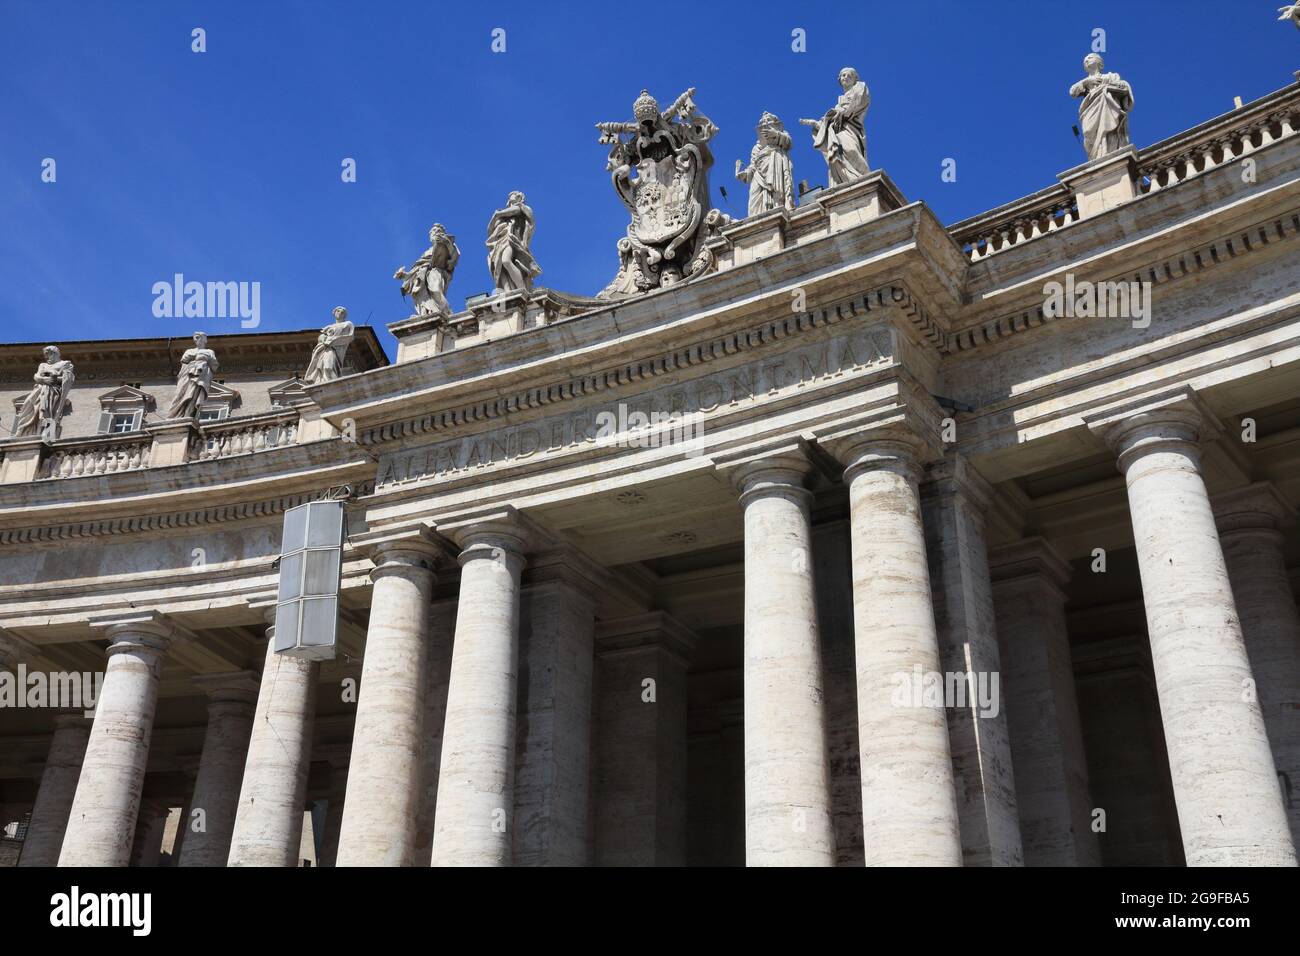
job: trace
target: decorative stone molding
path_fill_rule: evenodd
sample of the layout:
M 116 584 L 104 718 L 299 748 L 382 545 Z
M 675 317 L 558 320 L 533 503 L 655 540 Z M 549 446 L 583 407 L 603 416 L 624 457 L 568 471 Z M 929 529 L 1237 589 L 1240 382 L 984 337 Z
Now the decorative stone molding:
M 317 490 L 274 498 L 186 511 L 79 522 L 58 525 L 0 530 L 0 545 L 38 543 L 146 532 L 152 532 L 191 528 L 211 524 L 277 515 L 294 506 L 317 499 L 321 493 Z M 363 487 L 373 488 L 372 482 Z
M 1295 238 L 1300 232 L 1300 208 L 1238 230 L 1190 250 L 1152 263 L 1136 271 L 1097 280 L 1113 282 L 1149 282 L 1156 286 L 1199 275 L 1210 268 L 1266 247 L 1276 242 Z M 1060 318 L 1045 316 L 1042 304 L 1029 309 L 1024 309 L 957 330 L 947 335 L 940 349 L 946 354 L 955 354 L 998 342 L 1012 335 L 1045 325 Z
M 1159 395 L 1145 396 L 1111 408 L 1083 415 L 1084 423 L 1116 453 L 1120 470 L 1126 471 L 1130 460 L 1174 446 L 1199 462 L 1201 445 L 1222 433 L 1215 415 L 1190 388 L 1185 387 Z
M 378 530 L 350 536 L 348 542 L 376 565 L 370 575 L 372 582 L 391 574 L 421 575 L 431 573 L 451 555 L 448 546 L 428 528 L 421 526 L 396 530 Z
M 447 430 L 507 416 L 519 412 L 592 396 L 611 389 L 664 376 L 673 376 L 685 370 L 768 345 L 785 338 L 896 307 L 921 338 L 937 348 L 946 340 L 941 327 L 914 298 L 905 285 L 892 283 L 877 288 L 860 297 L 820 310 L 783 317 L 696 344 L 651 356 L 633 363 L 572 378 L 567 381 L 445 409 L 416 418 L 386 424 L 362 431 L 358 440 L 365 445 L 379 444 L 433 431 Z
M 1043 578 L 1061 591 L 1062 601 L 1066 597 L 1063 590 L 1072 575 L 1071 567 L 1045 538 L 1034 536 L 1009 544 L 990 548 L 988 557 L 991 577 L 994 584 L 1000 584 L 1023 578 Z
M 259 688 L 259 675 L 255 670 L 195 675 L 190 682 L 201 689 L 213 704 L 234 703 L 250 706 L 255 704 Z
M 817 444 L 845 468 L 842 479 L 847 486 L 859 472 L 882 469 L 902 474 L 915 484 L 921 482 L 926 464 L 942 459 L 939 423 L 943 413 L 929 396 L 911 386 L 903 391 L 903 400 L 886 408 L 874 410 L 812 432 Z
M 1220 535 L 1226 532 L 1255 530 L 1271 532 L 1294 524 L 1296 509 L 1278 490 L 1272 482 L 1258 482 L 1215 495 L 1211 501 Z
M 813 469 L 807 448 L 799 442 L 782 442 L 762 448 L 745 448 L 712 457 L 716 468 L 727 477 L 739 492 L 739 500 L 742 508 L 750 501 L 762 497 L 783 497 L 795 499 L 807 506 L 812 503 L 812 493 L 806 486 L 807 479 Z
M 595 633 L 596 652 L 598 659 L 640 655 L 649 650 L 657 650 L 667 655 L 682 668 L 688 667 L 698 644 L 698 637 L 694 632 L 664 611 L 652 611 L 641 614 L 598 622 Z

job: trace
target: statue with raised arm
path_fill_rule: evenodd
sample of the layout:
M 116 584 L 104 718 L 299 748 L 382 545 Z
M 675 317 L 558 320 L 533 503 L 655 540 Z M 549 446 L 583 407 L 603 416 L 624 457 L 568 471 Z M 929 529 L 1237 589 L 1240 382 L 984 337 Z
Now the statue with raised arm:
M 633 122 L 598 122 L 599 142 L 611 147 L 606 168 L 611 174 L 612 186 L 632 217 L 625 236 L 618 241 L 620 271 L 598 297 L 615 298 L 642 293 L 704 274 L 714 266 L 713 254 L 707 247 L 710 194 L 708 176 L 713 160 L 708 144 L 719 129 L 696 109 L 693 87 L 679 96 L 667 110 L 661 112 L 657 101 L 644 89 L 633 105 Z
M 869 172 L 865 140 L 864 117 L 870 105 L 869 89 L 853 67 L 844 67 L 837 76 L 843 91 L 836 104 L 819 119 L 799 119 L 801 124 L 812 128 L 813 145 L 823 155 L 828 167 L 829 185 L 832 187 L 861 179 Z
M 24 399 L 15 420 L 14 435 L 18 437 L 40 437 L 48 441 L 56 440 L 60 435 L 61 423 L 70 389 L 75 378 L 73 365 L 71 361 L 61 359 L 60 350 L 55 346 L 48 346 L 43 351 L 44 361 L 39 364 L 34 379 L 34 386 Z
M 769 112 L 764 112 L 756 128 L 757 141 L 752 150 L 748 167 L 743 168 L 740 160 L 736 161 L 736 178 L 749 185 L 748 215 L 753 216 L 777 208 L 794 209 L 793 170 L 790 154 L 792 140 L 779 118 Z
M 176 391 L 166 415 L 167 419 L 196 419 L 200 408 L 209 395 L 213 374 L 219 366 L 215 352 L 207 347 L 207 335 L 196 331 L 193 335 L 194 347 L 186 350 L 181 357 L 181 366 L 178 376 Z
M 319 336 L 303 378 L 307 384 L 316 384 L 334 380 L 341 376 L 348 348 L 354 336 L 354 324 L 347 320 L 347 309 L 340 306 L 333 310 L 334 322 L 321 329 Z
M 450 316 L 452 312 L 446 293 L 460 256 L 460 251 L 455 242 L 454 236 L 449 235 L 441 223 L 435 223 L 429 233 L 430 248 L 408 269 L 399 266 L 393 278 L 402 280 L 401 293 L 410 297 L 418 315 Z
M 533 211 L 524 203 L 525 197 L 522 192 L 514 191 L 509 194 L 506 207 L 493 213 L 487 229 L 488 265 L 494 284 L 494 294 L 498 295 L 510 292 L 531 291 L 533 279 L 543 273 L 529 249 L 535 226 Z
M 1279 16 L 1280 21 L 1290 20 L 1300 30 L 1300 1 L 1278 8 Z
M 1117 74 L 1104 72 L 1103 58 L 1095 53 L 1088 53 L 1083 62 L 1087 76 L 1073 84 L 1069 91 L 1071 97 L 1083 98 L 1079 108 L 1079 120 L 1089 161 L 1096 160 L 1116 151 L 1129 144 L 1129 116 L 1135 100 L 1130 85 Z

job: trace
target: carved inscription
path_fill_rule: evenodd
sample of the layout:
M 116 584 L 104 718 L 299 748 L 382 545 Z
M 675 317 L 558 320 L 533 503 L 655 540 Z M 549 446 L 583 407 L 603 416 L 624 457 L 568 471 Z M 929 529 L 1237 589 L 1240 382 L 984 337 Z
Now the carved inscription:
M 381 456 L 377 480 L 380 487 L 411 481 L 457 475 L 583 445 L 616 444 L 607 423 L 615 420 L 633 429 L 638 421 L 662 421 L 666 415 L 695 425 L 734 410 L 892 361 L 891 337 L 886 327 L 880 326 L 851 332 L 688 381 L 586 407 L 577 411 Z M 645 442 L 627 441 L 630 446 L 644 446 Z

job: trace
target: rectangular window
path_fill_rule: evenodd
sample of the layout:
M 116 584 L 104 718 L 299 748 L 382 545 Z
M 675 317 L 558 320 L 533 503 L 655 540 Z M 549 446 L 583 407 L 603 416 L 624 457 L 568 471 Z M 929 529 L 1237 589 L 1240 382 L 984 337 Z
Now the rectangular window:
M 218 421 L 224 419 L 227 408 L 223 407 L 209 407 L 200 409 L 198 415 L 198 421 L 201 423 Z
M 125 413 L 113 413 L 110 420 L 109 432 L 112 434 L 120 434 L 134 431 L 137 427 L 137 413 L 133 412 Z

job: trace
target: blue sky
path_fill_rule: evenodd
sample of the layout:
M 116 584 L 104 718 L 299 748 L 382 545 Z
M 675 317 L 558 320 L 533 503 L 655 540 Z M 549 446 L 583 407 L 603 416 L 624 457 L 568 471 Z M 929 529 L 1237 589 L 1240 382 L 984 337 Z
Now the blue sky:
M 717 206 L 743 215 L 747 187 L 731 178 L 735 159 L 747 158 L 760 112 L 774 111 L 793 129 L 796 178 L 823 184 L 826 167 L 795 119 L 820 114 L 835 101 L 839 67 L 855 65 L 873 93 L 866 124 L 871 165 L 886 170 L 909 199 L 925 201 L 948 223 L 1044 187 L 1085 157 L 1072 131 L 1077 105 L 1067 94 L 1098 26 L 1106 31 L 1106 62 L 1134 85 L 1133 138 L 1142 147 L 1289 83 L 1300 66 L 1300 30 L 1275 20 L 1279 0 L 885 2 L 599 3 L 276 2 L 148 0 L 91 3 L 0 0 L 0 317 L 4 342 L 188 334 L 195 319 L 154 317 L 152 286 L 179 273 L 196 280 L 260 282 L 262 330 L 320 327 L 342 303 L 355 321 L 375 325 L 391 356 L 395 346 L 383 326 L 410 314 L 391 273 L 421 254 L 431 222 L 446 223 L 464 253 L 449 294 L 454 306 L 490 287 L 483 242 L 486 222 L 511 189 L 523 189 L 539 220 L 534 246 L 546 287 L 592 295 L 611 278 L 627 218 L 608 181 L 594 122 L 630 119 L 632 101 L 645 86 L 665 104 L 692 85 L 699 108 L 719 126 L 712 183 Z M 198 321 L 210 334 L 239 331 L 238 318 Z M 41 182 L 42 160 L 56 159 L 57 182 Z M 956 158 L 957 182 L 941 182 L 941 163 Z M 207 52 L 191 52 L 193 28 L 206 30 Z M 791 51 L 793 29 L 806 30 L 807 53 Z M 342 182 L 341 162 L 356 159 L 357 182 Z M 505 29 L 506 53 L 491 52 L 493 29 Z

